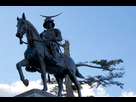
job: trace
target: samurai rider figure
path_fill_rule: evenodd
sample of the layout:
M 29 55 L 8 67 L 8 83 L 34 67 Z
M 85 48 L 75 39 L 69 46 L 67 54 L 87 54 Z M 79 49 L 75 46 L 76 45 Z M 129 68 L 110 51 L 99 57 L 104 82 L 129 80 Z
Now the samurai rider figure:
M 55 25 L 53 21 L 55 20 L 50 19 L 57 16 L 61 14 L 60 12 L 60 14 L 53 16 L 45 16 L 41 15 L 41 16 L 47 18 L 43 21 L 46 21 L 43 23 L 43 27 L 48 30 L 44 30 L 40 35 L 41 38 L 44 42 L 44 46 L 46 46 L 49 50 L 51 52 L 52 56 L 47 57 L 49 58 L 49 61 L 50 59 L 52 63 L 55 64 L 58 62 L 57 59 L 56 53 L 59 52 L 59 46 L 57 41 L 62 41 L 62 38 L 61 33 L 59 29 L 55 29 L 54 27 Z M 39 70 L 35 70 L 35 68 L 26 67 L 25 69 L 27 70 L 25 71 L 34 72 Z

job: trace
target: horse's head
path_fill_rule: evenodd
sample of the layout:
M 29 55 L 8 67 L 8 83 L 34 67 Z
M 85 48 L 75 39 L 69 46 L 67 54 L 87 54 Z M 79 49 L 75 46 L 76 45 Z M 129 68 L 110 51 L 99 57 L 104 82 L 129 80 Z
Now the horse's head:
M 23 12 L 22 17 L 23 18 L 18 18 L 17 16 L 17 22 L 18 20 L 17 25 L 17 31 L 16 38 L 17 36 L 20 40 L 20 44 L 23 44 L 22 37 L 23 39 L 23 35 L 27 32 L 27 27 L 25 14 Z

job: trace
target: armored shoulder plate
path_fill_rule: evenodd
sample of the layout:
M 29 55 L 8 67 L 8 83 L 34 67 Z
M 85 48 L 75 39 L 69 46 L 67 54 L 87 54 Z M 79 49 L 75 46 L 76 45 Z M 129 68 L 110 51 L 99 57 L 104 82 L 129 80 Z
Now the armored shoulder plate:
M 53 29 L 55 30 L 55 33 L 58 37 L 58 34 L 61 34 L 61 31 L 58 29 Z

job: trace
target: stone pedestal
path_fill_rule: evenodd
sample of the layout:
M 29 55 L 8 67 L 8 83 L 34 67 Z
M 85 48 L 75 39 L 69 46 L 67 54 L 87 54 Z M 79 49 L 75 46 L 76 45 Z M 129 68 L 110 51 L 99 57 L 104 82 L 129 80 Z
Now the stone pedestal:
M 37 89 L 33 89 L 31 90 L 30 90 L 15 96 L 13 97 L 58 97 L 54 95 L 44 91 Z

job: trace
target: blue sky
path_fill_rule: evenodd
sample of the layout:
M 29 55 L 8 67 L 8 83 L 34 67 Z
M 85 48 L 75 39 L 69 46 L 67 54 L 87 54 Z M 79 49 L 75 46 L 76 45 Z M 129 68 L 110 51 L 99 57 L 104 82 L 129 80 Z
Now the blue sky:
M 116 86 L 112 86 L 105 88 L 106 92 L 112 96 L 119 96 L 122 91 L 132 91 L 136 93 L 136 79 L 135 81 L 136 73 L 135 67 L 136 39 L 136 6 L 0 6 L 0 39 L 0 60 L 1 64 L 0 71 L 0 83 L 12 84 L 12 83 L 20 80 L 19 75 L 16 69 L 16 63 L 24 58 L 23 54 L 26 49 L 26 45 L 19 45 L 19 39 L 15 37 L 15 36 L 17 30 L 16 26 L 17 22 L 17 16 L 21 19 L 23 11 L 26 14 L 26 19 L 30 21 L 37 29 L 40 34 L 44 30 L 43 25 L 45 19 L 38 14 L 47 15 L 54 15 L 63 12 L 60 16 L 54 18 L 55 28 L 60 29 L 63 39 L 69 40 L 70 44 L 70 55 L 74 60 L 77 63 L 81 61 L 90 61 L 104 59 L 110 60 L 119 59 L 123 59 L 125 62 L 116 67 L 125 67 L 125 72 L 124 78 L 118 80 L 125 84 L 124 89 L 120 89 L 120 88 Z M 93 69 L 85 67 L 77 68 L 86 77 L 90 75 L 106 74 L 108 72 L 103 72 L 99 69 Z M 23 70 L 25 75 L 27 79 L 31 80 L 31 81 L 40 79 L 40 73 L 29 73 Z

